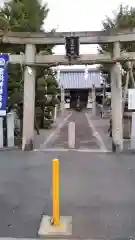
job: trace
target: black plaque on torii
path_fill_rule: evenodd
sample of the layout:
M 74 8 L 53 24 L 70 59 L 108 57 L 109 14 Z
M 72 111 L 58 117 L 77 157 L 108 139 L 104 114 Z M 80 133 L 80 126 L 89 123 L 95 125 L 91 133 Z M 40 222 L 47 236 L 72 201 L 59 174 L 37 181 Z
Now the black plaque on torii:
M 65 46 L 66 48 L 66 56 L 70 59 L 77 59 L 75 58 L 79 57 L 79 37 L 67 37 L 65 38 L 66 42 Z

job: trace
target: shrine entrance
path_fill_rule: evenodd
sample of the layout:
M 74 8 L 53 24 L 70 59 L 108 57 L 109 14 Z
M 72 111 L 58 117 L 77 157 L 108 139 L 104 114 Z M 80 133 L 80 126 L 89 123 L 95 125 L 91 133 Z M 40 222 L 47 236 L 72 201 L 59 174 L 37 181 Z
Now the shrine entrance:
M 123 122 L 122 118 L 123 114 L 122 91 L 122 85 L 121 87 L 122 77 L 121 65 L 123 62 L 132 63 L 135 59 L 135 52 L 126 52 L 122 51 L 121 47 L 121 43 L 135 42 L 135 32 L 132 29 L 122 30 L 119 32 L 115 30 L 106 32 L 102 31 L 80 32 L 48 32 L 48 33 L 6 32 L 0 31 L 0 40 L 1 44 L 14 44 L 25 45 L 25 53 L 15 54 L 9 54 L 9 62 L 12 64 L 22 64 L 24 67 L 24 97 L 23 120 L 23 129 L 22 150 L 30 150 L 33 148 L 34 132 L 34 123 L 35 101 L 35 88 L 36 70 L 37 66 L 43 66 L 47 68 L 54 66 L 63 65 L 77 65 L 81 64 L 86 65 L 98 64 L 107 63 L 111 65 L 110 69 L 111 87 L 111 103 L 113 128 L 112 131 L 112 145 L 114 150 L 118 149 L 123 150 Z M 111 54 L 107 53 L 99 54 L 79 54 L 79 44 L 105 44 L 112 44 L 113 50 Z M 37 52 L 38 47 L 39 47 L 49 45 L 66 45 L 66 55 L 44 55 L 39 51 Z M 133 131 L 132 138 L 135 139 L 135 131 Z M 82 99 L 86 98 L 85 94 L 81 94 L 83 95 Z M 61 105 L 63 110 L 64 105 Z M 133 125 L 132 129 L 135 127 Z
M 72 109 L 76 109 L 78 100 L 79 100 L 80 104 L 80 106 L 81 110 L 82 110 L 87 107 L 88 97 L 88 91 L 89 93 L 88 89 L 74 89 L 70 90 L 70 108 Z

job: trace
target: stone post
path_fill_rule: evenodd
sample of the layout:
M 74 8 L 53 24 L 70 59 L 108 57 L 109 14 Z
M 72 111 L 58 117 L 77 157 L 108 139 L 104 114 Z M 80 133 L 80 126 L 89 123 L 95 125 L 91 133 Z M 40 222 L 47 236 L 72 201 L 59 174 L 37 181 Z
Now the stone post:
M 69 122 L 68 125 L 68 145 L 69 149 L 74 149 L 75 147 L 75 122 Z
M 65 93 L 64 88 L 65 87 L 61 86 L 61 109 L 62 117 L 64 115 L 65 103 Z
M 135 149 L 135 112 L 132 112 L 132 119 L 131 132 L 131 147 L 130 145 L 131 149 Z
M 96 96 L 95 85 L 93 85 L 92 88 L 92 116 L 96 116 Z
M 36 48 L 35 45 L 31 44 L 27 44 L 26 46 L 25 53 L 25 57 L 26 65 L 24 72 L 24 100 L 23 119 L 23 133 L 22 146 L 22 150 L 31 150 L 33 149 L 34 131 L 34 120 L 35 102 L 35 82 L 36 72 L 34 67 L 27 67 L 30 65 L 34 63 L 35 61 L 36 52 Z
M 4 142 L 3 129 L 3 117 L 0 117 L 0 148 L 1 150 L 4 146 Z
M 122 89 L 121 82 L 122 80 L 121 67 L 120 63 L 116 62 L 118 63 L 114 63 L 111 68 L 111 99 L 112 117 L 112 149 L 114 152 L 123 150 L 123 116 L 122 97 Z M 120 57 L 120 44 L 119 42 L 115 42 L 113 48 L 113 58 L 114 60 L 119 57 Z
M 53 118 L 55 122 L 57 118 L 57 105 L 55 105 L 54 110 L 54 115 Z
M 92 109 L 92 96 L 90 95 L 92 95 L 91 90 L 92 89 L 89 89 L 88 94 L 87 108 L 88 109 Z
M 7 146 L 10 147 L 14 147 L 14 131 L 15 125 L 14 127 L 15 124 L 15 120 L 14 122 L 15 118 L 14 120 L 15 115 L 14 112 L 11 112 L 7 114 Z

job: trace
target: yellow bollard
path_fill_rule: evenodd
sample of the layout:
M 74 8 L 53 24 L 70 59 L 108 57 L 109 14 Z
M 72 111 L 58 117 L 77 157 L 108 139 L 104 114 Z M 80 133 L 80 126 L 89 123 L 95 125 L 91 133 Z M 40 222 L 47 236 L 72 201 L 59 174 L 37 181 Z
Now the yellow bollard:
M 60 203 L 59 188 L 60 178 L 59 174 L 60 170 L 60 163 L 59 159 L 53 159 L 52 162 L 52 216 L 48 216 L 44 215 L 42 219 L 38 233 L 39 236 L 45 238 L 48 234 L 51 238 L 51 236 L 57 236 L 62 235 L 60 236 L 67 235 L 72 235 L 72 217 L 68 216 L 60 216 Z
M 59 160 L 57 159 L 53 159 L 52 162 L 52 209 L 53 207 L 52 215 L 53 225 L 57 226 L 60 225 L 60 221 L 59 204 Z

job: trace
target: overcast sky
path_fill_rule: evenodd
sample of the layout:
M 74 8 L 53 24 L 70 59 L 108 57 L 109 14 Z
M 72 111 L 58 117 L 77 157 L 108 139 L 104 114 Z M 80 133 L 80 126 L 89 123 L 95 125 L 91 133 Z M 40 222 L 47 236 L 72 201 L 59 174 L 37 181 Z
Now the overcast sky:
M 124 1 L 116 0 L 40 0 L 43 2 L 47 2 L 50 9 L 50 11 L 48 17 L 45 21 L 45 28 L 46 30 L 50 30 L 53 28 L 57 28 L 57 31 L 80 31 L 101 30 L 102 26 L 102 20 L 104 20 L 106 15 L 108 16 L 112 16 L 112 13 L 117 10 L 119 5 L 122 3 L 126 5 L 127 4 L 135 7 L 135 1 L 133 0 L 122 0 Z M 95 53 L 97 48 L 96 46 L 92 46 L 84 45 L 86 46 L 81 46 L 81 53 Z M 64 54 L 64 46 L 59 46 L 55 48 L 55 53 L 58 54 Z M 1 4 L 4 0 L 0 0 Z
M 135 6 L 135 1 L 133 0 L 122 0 L 124 1 L 118 0 L 38 0 L 43 2 L 47 2 L 50 10 L 48 17 L 45 21 L 45 28 L 46 30 L 50 30 L 53 28 L 57 28 L 58 31 L 80 31 L 101 30 L 102 26 L 102 20 L 104 20 L 106 15 L 108 16 L 112 16 L 113 11 L 116 11 L 121 3 L 130 5 L 131 6 Z M 95 53 L 97 48 L 96 46 L 92 46 L 84 45 L 86 46 L 81 46 L 81 53 Z M 64 54 L 64 46 L 58 46 L 55 50 L 56 54 Z M 0 3 L 4 2 L 4 0 L 0 0 Z
M 113 12 L 117 10 L 119 5 L 122 3 L 126 5 L 127 4 L 131 6 L 135 6 L 135 1 L 133 0 L 122 0 L 124 1 L 116 0 L 82 0 L 48 0 L 48 5 L 50 9 L 50 12 L 46 21 L 45 22 L 45 29 L 49 30 L 53 28 L 57 28 L 59 32 L 60 31 L 80 31 L 101 30 L 102 26 L 102 20 L 104 20 L 106 15 L 111 16 Z M 81 53 L 94 53 L 96 52 L 96 48 L 95 46 L 91 46 L 85 45 L 86 46 L 81 46 Z M 64 47 L 58 46 L 55 51 L 58 54 L 64 53 Z

